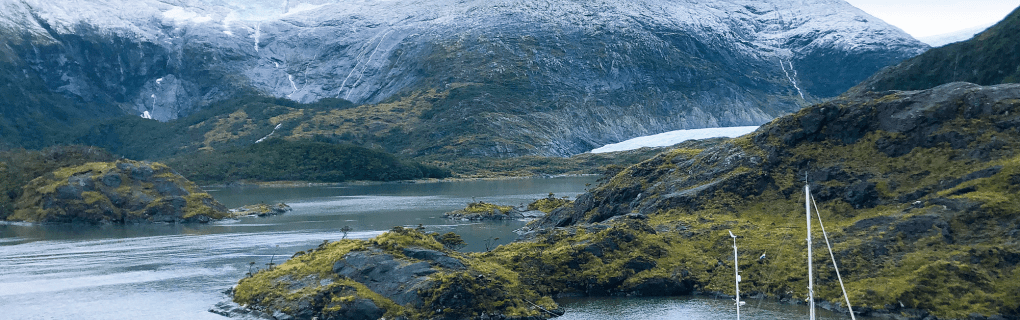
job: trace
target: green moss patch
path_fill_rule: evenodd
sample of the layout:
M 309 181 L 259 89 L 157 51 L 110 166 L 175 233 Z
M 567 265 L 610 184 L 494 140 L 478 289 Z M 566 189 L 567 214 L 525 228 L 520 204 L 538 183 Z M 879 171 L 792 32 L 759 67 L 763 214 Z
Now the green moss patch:
M 195 185 L 163 164 L 121 160 L 114 162 L 91 162 L 80 165 L 59 168 L 31 181 L 24 186 L 15 206 L 15 212 L 6 219 L 15 221 L 46 222 L 122 223 L 159 221 L 164 222 L 204 222 L 229 216 L 224 207 Z
M 324 318 L 340 316 L 359 299 L 369 299 L 384 312 L 385 318 L 402 317 L 410 319 L 457 319 L 476 318 L 484 314 L 505 316 L 509 319 L 548 318 L 559 307 L 549 297 L 540 295 L 521 283 L 517 273 L 496 263 L 446 249 L 433 236 L 414 229 L 398 227 L 371 240 L 343 240 L 336 242 L 327 242 L 317 248 L 294 257 L 278 266 L 267 268 L 241 280 L 234 290 L 234 301 L 247 307 L 271 313 L 279 311 L 288 314 Z M 393 287 L 376 283 L 360 283 L 354 279 L 342 276 L 334 268 L 339 262 L 357 278 L 365 275 L 357 270 L 371 270 L 375 268 L 416 268 L 423 263 L 429 265 L 431 271 L 401 283 L 417 297 L 402 305 L 394 303 L 395 296 L 386 297 L 374 291 L 370 287 L 384 288 L 404 299 L 409 299 L 402 291 L 393 292 Z M 368 266 L 350 265 L 353 252 L 363 253 L 358 257 L 377 257 L 378 265 Z

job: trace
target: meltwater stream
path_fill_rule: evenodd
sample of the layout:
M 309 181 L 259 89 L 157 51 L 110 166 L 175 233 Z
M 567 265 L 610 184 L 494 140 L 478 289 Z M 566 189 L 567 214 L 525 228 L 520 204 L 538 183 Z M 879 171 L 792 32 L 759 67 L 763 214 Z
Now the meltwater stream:
M 104 226 L 0 224 L 0 319 L 225 319 L 206 310 L 225 297 L 222 293 L 248 272 L 250 267 L 264 267 L 268 262 L 280 263 L 295 252 L 315 247 L 323 241 L 341 239 L 341 227 L 349 226 L 354 230 L 346 236 L 366 240 L 395 226 L 423 226 L 429 231 L 459 233 L 469 244 L 464 250 L 476 251 L 515 239 L 514 230 L 524 225 L 523 221 L 473 223 L 443 219 L 442 213 L 461 208 L 473 200 L 518 206 L 552 193 L 573 198 L 594 181 L 594 176 L 485 181 L 468 181 L 404 184 L 398 183 L 312 187 L 209 189 L 214 197 L 229 207 L 255 203 L 288 203 L 294 210 L 278 217 L 250 218 L 199 225 L 108 225 Z M 662 298 L 656 299 L 584 299 L 563 301 L 568 313 L 563 319 L 702 319 L 728 315 L 726 300 L 694 298 Z M 767 304 L 760 316 L 747 315 L 744 319 L 801 319 L 790 306 Z

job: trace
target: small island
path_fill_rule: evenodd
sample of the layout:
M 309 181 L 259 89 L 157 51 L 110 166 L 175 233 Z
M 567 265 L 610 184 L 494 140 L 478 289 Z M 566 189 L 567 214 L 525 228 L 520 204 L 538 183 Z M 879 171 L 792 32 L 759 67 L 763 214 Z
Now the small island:
M 273 205 L 262 203 L 258 204 L 248 205 L 237 208 L 230 209 L 231 217 L 237 217 L 250 216 L 265 217 L 283 214 L 292 210 L 290 206 L 284 203 L 280 203 Z
M 196 185 L 162 163 L 124 160 L 110 162 L 91 162 L 79 165 L 60 168 L 32 180 L 25 185 L 15 203 L 13 214 L 7 217 L 7 221 L 18 221 L 42 223 L 65 223 L 70 222 L 96 224 L 111 223 L 137 223 L 168 222 L 173 223 L 206 222 L 229 217 L 228 209 Z
M 256 272 L 241 280 L 230 293 L 232 300 L 220 303 L 210 311 L 229 317 L 252 317 L 268 319 L 338 319 L 358 320 L 377 319 L 546 319 L 562 315 L 563 311 L 549 296 L 540 294 L 521 282 L 519 274 L 493 261 L 454 251 L 443 243 L 451 243 L 437 233 L 427 234 L 411 228 L 395 227 L 391 230 L 370 240 L 342 240 L 324 243 L 318 247 L 296 255 L 285 263 Z
M 445 213 L 445 217 L 450 219 L 478 221 L 481 220 L 510 220 L 524 218 L 518 209 L 512 206 L 499 205 L 477 201 L 469 204 L 463 209 Z

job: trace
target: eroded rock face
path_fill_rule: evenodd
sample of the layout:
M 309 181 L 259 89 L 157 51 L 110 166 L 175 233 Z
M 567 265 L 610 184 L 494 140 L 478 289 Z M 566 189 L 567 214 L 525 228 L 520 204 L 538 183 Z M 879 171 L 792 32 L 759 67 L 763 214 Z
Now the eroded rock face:
M 116 162 L 95 162 L 73 167 L 62 168 L 31 181 L 24 189 L 23 195 L 17 199 L 15 211 L 7 220 L 49 223 L 74 222 L 93 223 L 191 222 L 205 222 L 226 217 L 228 213 L 225 207 L 195 185 L 163 164 L 157 163 L 121 160 Z

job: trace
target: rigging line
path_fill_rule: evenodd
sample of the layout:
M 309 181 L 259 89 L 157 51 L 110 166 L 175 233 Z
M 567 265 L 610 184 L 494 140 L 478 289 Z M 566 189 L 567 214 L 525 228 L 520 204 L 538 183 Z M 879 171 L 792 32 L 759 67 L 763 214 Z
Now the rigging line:
M 822 230 L 825 241 L 832 260 L 834 269 L 837 275 L 850 315 L 853 320 L 856 320 L 846 291 L 837 266 L 831 246 L 829 242 L 828 237 L 823 225 L 819 210 L 813 196 L 809 197 L 816 211 L 816 214 L 819 222 L 819 226 Z
M 774 261 L 782 261 L 783 253 L 787 242 L 792 238 L 792 234 L 787 233 L 779 247 L 778 252 Z M 772 267 L 766 277 L 766 283 L 765 281 L 766 288 L 770 288 L 768 287 L 771 286 L 776 269 L 774 264 L 770 263 Z M 756 308 L 760 308 L 762 303 L 764 299 L 758 299 L 756 306 Z M 794 222 L 788 222 L 791 224 Z M 784 228 L 790 228 L 789 226 Z

